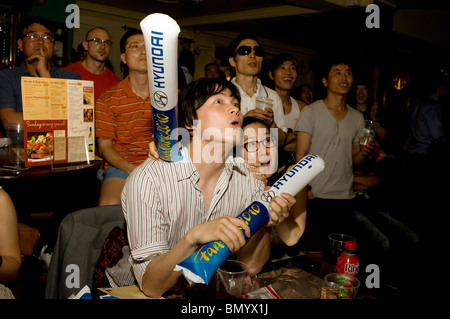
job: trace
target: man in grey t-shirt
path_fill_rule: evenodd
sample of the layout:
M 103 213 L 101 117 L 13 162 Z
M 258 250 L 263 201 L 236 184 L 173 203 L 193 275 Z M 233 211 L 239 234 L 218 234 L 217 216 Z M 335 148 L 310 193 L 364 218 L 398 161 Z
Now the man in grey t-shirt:
M 306 230 L 309 235 L 306 249 L 311 250 L 325 251 L 327 243 L 327 235 L 335 232 L 351 234 L 352 229 L 348 227 L 353 213 L 353 163 L 357 164 L 362 163 L 373 150 L 374 146 L 373 141 L 364 146 L 359 145 L 359 138 L 364 127 L 364 119 L 361 113 L 348 106 L 346 102 L 346 96 L 352 87 L 353 81 L 352 71 L 349 63 L 339 60 L 329 65 L 322 79 L 323 84 L 327 90 L 326 98 L 306 106 L 300 115 L 295 128 L 297 135 L 296 160 L 300 160 L 304 156 L 310 153 L 321 156 L 325 162 L 325 170 L 310 183 L 311 189 L 309 193 L 308 216 Z

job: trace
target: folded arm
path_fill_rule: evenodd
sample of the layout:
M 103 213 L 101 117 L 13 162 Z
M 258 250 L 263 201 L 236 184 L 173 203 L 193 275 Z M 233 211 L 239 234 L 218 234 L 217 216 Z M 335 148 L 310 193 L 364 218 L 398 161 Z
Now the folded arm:
M 99 138 L 97 140 L 99 149 L 99 153 L 102 157 L 105 160 L 114 167 L 123 171 L 129 174 L 134 170 L 137 166 L 129 162 L 123 157 L 114 149 L 112 140 Z

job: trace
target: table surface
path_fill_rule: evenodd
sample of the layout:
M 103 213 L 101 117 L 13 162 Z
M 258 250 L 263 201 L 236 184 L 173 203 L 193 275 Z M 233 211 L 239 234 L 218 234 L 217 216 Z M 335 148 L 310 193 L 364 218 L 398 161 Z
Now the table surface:
M 0 181 L 11 179 L 33 178 L 37 176 L 41 176 L 55 174 L 61 174 L 70 173 L 76 171 L 88 169 L 93 167 L 97 168 L 97 169 L 101 167 L 103 162 L 101 158 L 96 157 L 95 160 L 90 161 L 89 163 L 85 162 L 79 163 L 71 163 L 57 164 L 52 167 L 49 165 L 29 167 L 17 169 L 12 168 L 9 164 L 8 152 L 8 148 L 0 148 Z
M 68 213 L 84 208 L 96 206 L 98 202 L 99 191 L 101 183 L 97 176 L 97 172 L 102 166 L 103 160 L 99 158 L 89 162 L 59 164 L 52 167 L 50 165 L 30 167 L 24 170 L 13 170 L 4 166 L 9 166 L 8 152 L 8 148 L 0 148 L 0 185 L 11 197 L 15 206 L 20 221 L 26 222 L 30 214 L 49 213 L 58 214 L 61 218 Z
M 268 262 L 260 273 L 251 279 L 251 283 L 247 282 L 244 292 L 249 292 L 270 284 L 275 291 L 279 294 L 282 299 L 316 299 L 320 298 L 320 289 L 323 283 L 323 277 L 329 273 L 334 272 L 333 265 L 323 260 L 314 258 L 304 255 L 297 256 L 274 262 Z M 209 285 L 199 284 L 194 284 L 190 285 L 184 280 L 165 293 L 163 297 L 167 299 L 215 299 L 215 276 L 213 276 Z

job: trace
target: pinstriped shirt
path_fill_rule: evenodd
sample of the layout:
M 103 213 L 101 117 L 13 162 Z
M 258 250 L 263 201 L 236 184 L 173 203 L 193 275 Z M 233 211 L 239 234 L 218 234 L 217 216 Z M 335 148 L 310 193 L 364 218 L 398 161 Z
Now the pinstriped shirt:
M 243 159 L 228 157 L 223 170 L 215 187 L 214 194 L 209 207 L 204 206 L 203 195 L 197 184 L 199 174 L 191 160 L 187 148 L 181 148 L 184 160 L 172 163 L 148 159 L 131 173 L 127 180 L 122 193 L 122 206 L 127 225 L 131 256 L 130 260 L 135 277 L 138 283 L 142 289 L 142 277 L 148 264 L 152 258 L 168 251 L 194 226 L 226 215 L 237 216 L 264 190 L 264 184 L 253 177 Z

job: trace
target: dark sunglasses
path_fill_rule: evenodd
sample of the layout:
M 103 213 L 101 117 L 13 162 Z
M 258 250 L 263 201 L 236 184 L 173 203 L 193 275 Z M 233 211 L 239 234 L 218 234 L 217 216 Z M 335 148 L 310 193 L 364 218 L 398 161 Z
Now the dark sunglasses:
M 235 53 L 244 56 L 248 55 L 251 53 L 252 47 L 250 46 L 240 46 L 236 51 Z M 260 46 L 254 46 L 253 49 L 256 56 L 263 57 L 264 55 L 264 49 Z

